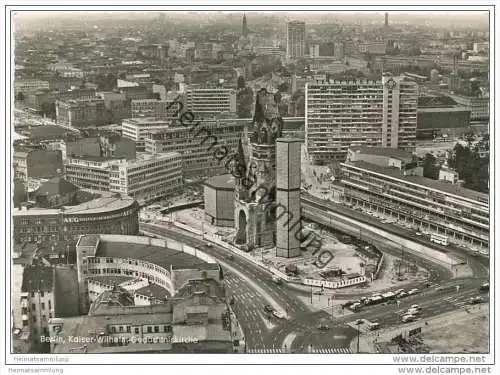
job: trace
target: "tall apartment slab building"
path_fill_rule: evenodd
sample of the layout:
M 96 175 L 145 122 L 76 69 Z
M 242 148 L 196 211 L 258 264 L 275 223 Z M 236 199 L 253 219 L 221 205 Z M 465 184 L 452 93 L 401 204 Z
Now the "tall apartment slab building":
M 305 22 L 299 21 L 291 21 L 287 23 L 286 35 L 287 39 L 286 50 L 286 57 L 290 59 L 304 57 L 306 50 L 306 26 Z
M 315 81 L 306 84 L 306 143 L 309 155 L 314 163 L 325 163 L 345 160 L 349 146 L 358 145 L 398 148 L 414 152 L 416 143 L 417 109 L 417 83 L 407 78 L 384 75 L 381 80 L 373 81 L 328 81 L 325 76 L 316 77 Z

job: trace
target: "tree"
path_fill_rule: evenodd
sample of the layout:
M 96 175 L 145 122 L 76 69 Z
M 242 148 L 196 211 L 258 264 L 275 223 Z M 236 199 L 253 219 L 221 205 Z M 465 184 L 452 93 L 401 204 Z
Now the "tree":
M 435 156 L 429 153 L 427 153 L 424 158 L 423 165 L 423 176 L 429 178 L 436 180 L 439 178 L 439 171 L 440 169 L 438 165 L 436 165 L 436 161 L 437 161 Z
M 244 77 L 241 75 L 240 75 L 237 80 L 237 87 L 238 89 L 242 89 L 245 88 L 246 84 Z
M 464 180 L 464 187 L 481 192 L 488 193 L 489 191 L 489 154 L 482 158 L 477 150 L 473 151 L 468 147 L 457 143 L 455 146 L 453 155 L 449 159 L 448 164 L 458 172 L 460 179 Z

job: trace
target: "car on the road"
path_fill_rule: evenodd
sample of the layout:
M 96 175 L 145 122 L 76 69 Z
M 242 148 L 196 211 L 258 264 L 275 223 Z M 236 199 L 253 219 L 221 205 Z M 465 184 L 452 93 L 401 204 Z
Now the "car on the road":
M 316 290 L 312 293 L 315 295 L 322 295 L 324 294 L 324 290 L 323 290 L 319 289 L 321 290 Z
M 355 303 L 349 306 L 349 309 L 353 311 L 354 312 L 360 311 L 362 307 L 362 304 L 357 302 L 358 303 Z
M 211 243 L 207 242 L 206 241 L 205 246 L 208 248 L 212 248 L 213 246 Z
M 469 301 L 469 304 L 474 305 L 474 304 L 478 304 L 483 302 L 483 298 L 481 296 L 477 296 L 475 297 L 471 297 Z
M 422 233 L 420 232 L 416 232 L 415 235 L 418 236 L 422 236 Z
M 402 322 L 405 323 L 411 322 L 416 320 L 416 318 L 415 316 L 410 314 L 405 314 L 407 315 L 403 315 L 401 319 Z
M 398 298 L 403 298 L 408 296 L 409 294 L 407 292 L 403 291 L 402 292 L 398 294 Z
M 369 330 L 373 331 L 374 330 L 380 329 L 380 323 L 376 322 L 368 322 L 368 326 Z
M 272 281 L 277 284 L 279 285 L 282 284 L 282 280 L 279 276 L 275 276 L 275 274 L 272 278 Z
M 482 284 L 479 288 L 480 291 L 489 291 L 489 282 Z
M 419 289 L 415 288 L 413 289 L 412 289 L 408 291 L 408 295 L 414 295 L 420 293 Z
M 401 293 L 405 291 L 404 289 L 397 289 L 399 290 L 395 290 L 394 293 L 397 297 L 400 293 Z
M 419 311 L 421 310 L 421 307 L 417 304 L 413 304 L 412 306 L 411 304 L 411 309 L 415 309 Z
M 408 308 L 407 314 L 414 315 L 414 316 L 419 314 L 421 310 L 416 308 L 410 308 L 409 310 Z
M 264 307 L 264 311 L 267 313 L 272 313 L 274 312 L 274 308 L 271 305 L 267 304 Z
M 274 310 L 272 313 L 274 317 L 278 318 L 279 319 L 285 319 L 286 317 L 286 315 L 282 312 L 281 312 Z

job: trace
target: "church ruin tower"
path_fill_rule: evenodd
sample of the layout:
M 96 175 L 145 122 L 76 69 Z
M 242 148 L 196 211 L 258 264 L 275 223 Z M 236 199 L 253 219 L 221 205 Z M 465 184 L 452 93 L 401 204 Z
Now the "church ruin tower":
M 249 138 L 248 143 L 242 140 L 239 145 L 239 163 L 244 167 L 239 169 L 242 173 L 237 174 L 235 196 L 235 217 L 236 231 L 235 244 L 250 249 L 256 247 L 273 246 L 276 242 L 276 216 L 274 205 L 276 198 L 276 139 L 281 137 L 283 122 L 278 109 L 280 95 L 269 92 L 265 89 L 257 91 L 252 133 Z

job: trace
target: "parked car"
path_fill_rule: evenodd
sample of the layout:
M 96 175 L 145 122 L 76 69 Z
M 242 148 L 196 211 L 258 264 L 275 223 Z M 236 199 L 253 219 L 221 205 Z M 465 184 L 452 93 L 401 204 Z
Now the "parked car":
M 402 316 L 401 320 L 404 324 L 405 323 L 411 322 L 416 320 L 416 317 L 414 315 L 408 314 L 403 316 Z
M 408 290 L 408 295 L 414 295 L 420 293 L 419 289 L 415 288 L 413 290 L 412 288 L 409 292 Z
M 421 309 L 421 307 L 417 304 L 413 304 L 411 307 L 411 309 L 415 309 L 420 311 Z
M 380 329 L 380 323 L 376 322 L 369 322 L 368 325 L 369 330 L 373 331 L 374 330 Z
M 409 308 L 411 309 L 408 309 L 407 314 L 414 315 L 418 315 L 420 313 L 420 309 L 413 308 Z
M 483 302 L 483 298 L 481 296 L 477 296 L 475 297 L 471 297 L 469 301 L 469 302 L 471 305 L 478 304 L 482 302 Z
M 479 288 L 480 291 L 489 291 L 489 282 L 482 284 Z
M 406 292 L 404 291 L 398 294 L 398 298 L 403 298 L 408 296 L 409 294 Z

